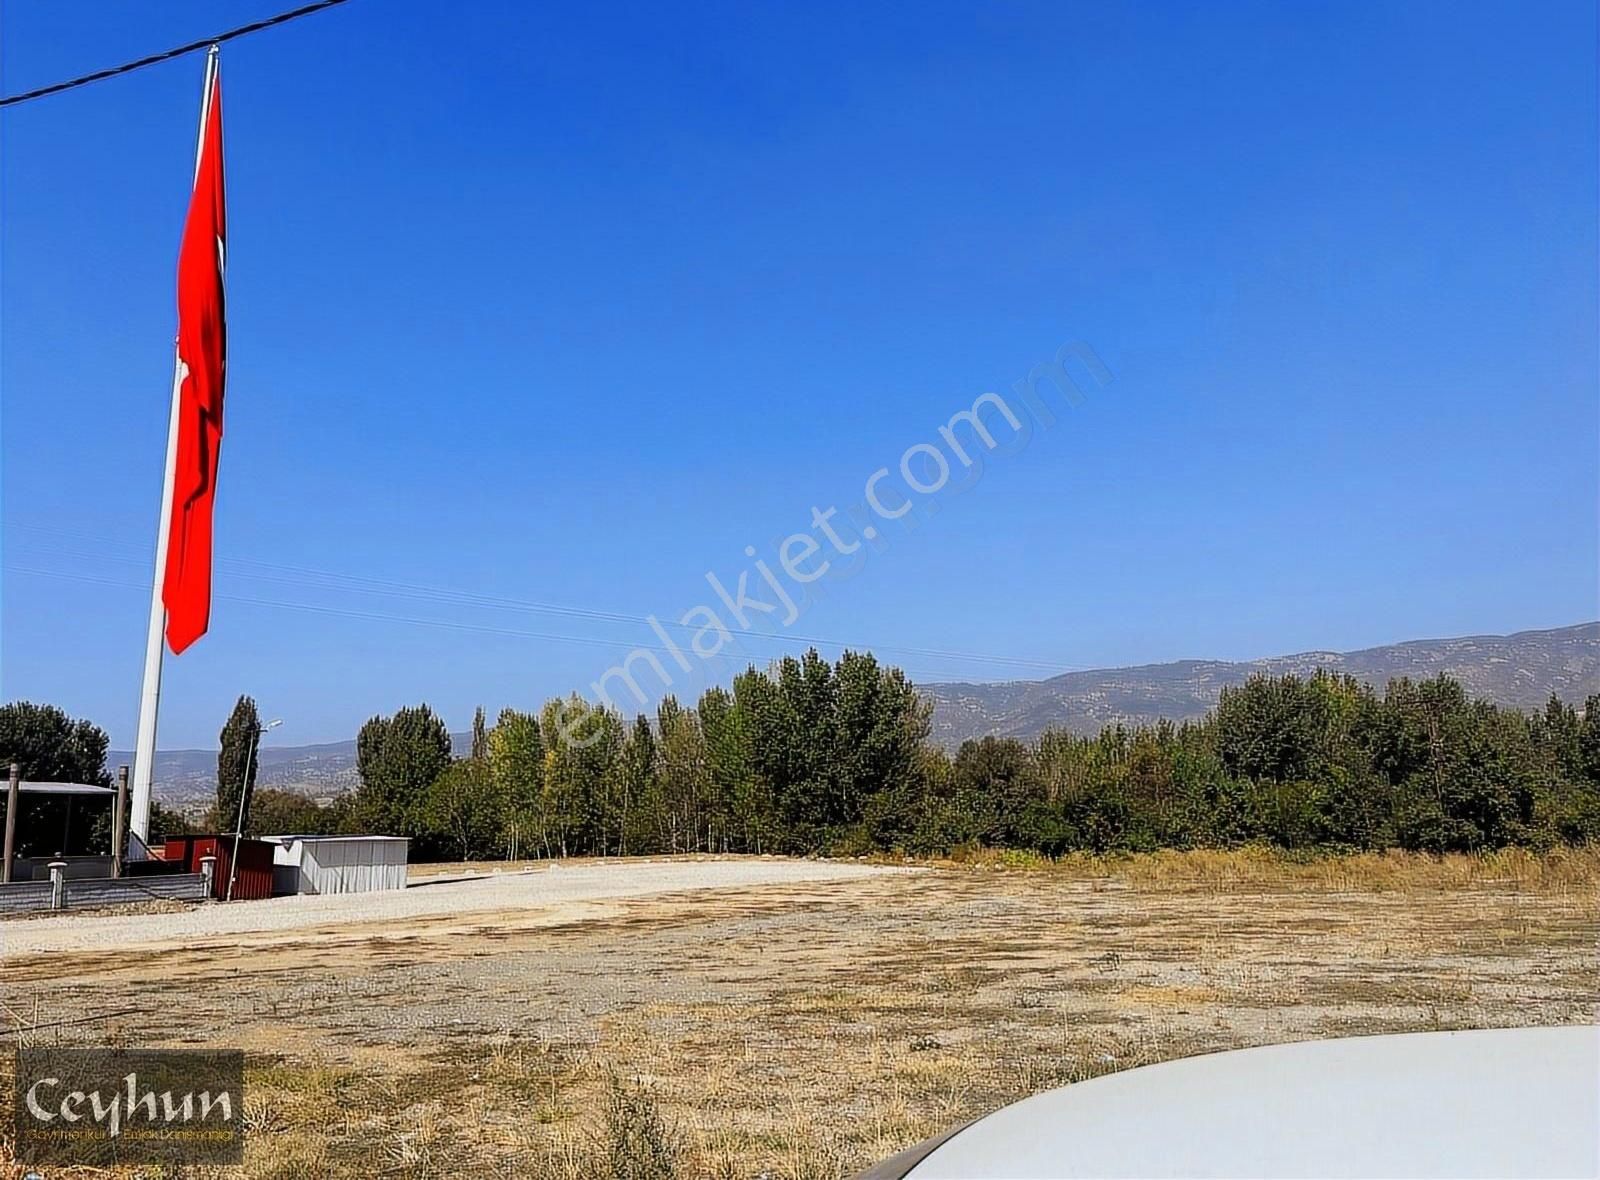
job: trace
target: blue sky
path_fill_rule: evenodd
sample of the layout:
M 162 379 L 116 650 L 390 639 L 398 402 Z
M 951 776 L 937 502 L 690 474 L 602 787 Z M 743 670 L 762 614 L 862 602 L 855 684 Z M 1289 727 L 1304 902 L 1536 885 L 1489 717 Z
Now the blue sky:
M 708 599 L 707 570 L 729 582 L 822 506 L 856 503 L 864 480 L 986 390 L 1004 389 L 1068 340 L 1088 342 L 1116 379 L 909 530 L 896 525 L 850 578 L 834 580 L 789 631 L 876 647 L 921 679 L 1009 679 L 1074 667 L 1363 646 L 1409 638 L 1563 625 L 1596 616 L 1596 27 L 1592 4 L 1043 4 L 1036 6 L 582 6 L 353 0 L 343 7 L 224 48 L 231 347 L 212 633 L 166 668 L 161 745 L 210 745 L 237 692 L 253 692 L 285 744 L 346 738 L 368 715 L 426 698 L 460 729 L 476 704 L 528 706 L 589 683 L 652 632 L 627 617 L 674 618 Z M 174 264 L 189 182 L 201 56 L 9 110 L 0 119 L 1 696 L 52 701 L 132 741 L 170 383 Z M 185 41 L 292 5 L 15 0 L 0 25 L 0 88 L 9 94 Z M 682 693 L 803 643 L 746 637 L 738 659 L 681 678 Z

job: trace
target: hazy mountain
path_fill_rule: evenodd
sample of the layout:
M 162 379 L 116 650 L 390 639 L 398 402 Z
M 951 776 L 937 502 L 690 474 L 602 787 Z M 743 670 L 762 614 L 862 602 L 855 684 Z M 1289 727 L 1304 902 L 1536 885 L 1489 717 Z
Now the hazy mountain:
M 1187 660 L 1162 664 L 1069 673 L 1042 681 L 930 684 L 920 688 L 934 702 L 933 735 L 947 747 L 987 734 L 1031 738 L 1050 727 L 1091 734 L 1113 721 L 1145 722 L 1164 717 L 1176 720 L 1198 717 L 1215 704 L 1222 686 L 1238 684 L 1255 672 L 1309 674 L 1318 667 L 1349 674 L 1381 688 L 1395 677 L 1427 678 L 1443 672 L 1458 678 L 1471 694 L 1522 709 L 1541 708 L 1552 692 L 1575 704 L 1600 690 L 1600 623 L 1588 623 L 1552 630 L 1410 642 L 1350 652 L 1311 652 L 1245 662 Z
M 317 798 L 333 797 L 357 787 L 356 743 L 353 739 L 341 742 L 300 746 L 262 746 L 256 785 L 296 791 Z M 218 751 L 201 749 L 158 750 L 155 766 L 155 797 L 165 804 L 186 804 L 212 800 L 215 795 Z M 109 767 L 132 763 L 130 751 L 110 751 L 106 758 Z M 470 748 L 470 733 L 451 734 L 452 745 L 458 756 Z
M 1240 683 L 1254 672 L 1307 674 L 1319 667 L 1345 672 L 1381 687 L 1392 677 L 1424 678 L 1445 671 L 1458 678 L 1475 695 L 1525 709 L 1540 708 L 1552 691 L 1575 703 L 1600 690 L 1600 622 L 1552 630 L 1412 642 L 1345 653 L 1312 652 L 1246 662 L 1192 661 L 1069 673 L 1043 681 L 933 684 L 920 687 L 934 702 L 934 739 L 951 748 L 968 738 L 990 734 L 1031 738 L 1050 726 L 1089 733 L 1112 721 L 1197 718 L 1215 703 L 1221 686 Z M 355 741 L 315 745 L 262 747 L 258 785 L 294 790 L 317 798 L 333 797 L 356 787 Z M 214 798 L 217 750 L 160 750 L 156 764 L 156 797 L 165 803 L 192 806 Z M 107 763 L 113 767 L 132 760 L 128 751 L 112 751 Z M 451 735 L 458 756 L 470 746 L 469 734 Z

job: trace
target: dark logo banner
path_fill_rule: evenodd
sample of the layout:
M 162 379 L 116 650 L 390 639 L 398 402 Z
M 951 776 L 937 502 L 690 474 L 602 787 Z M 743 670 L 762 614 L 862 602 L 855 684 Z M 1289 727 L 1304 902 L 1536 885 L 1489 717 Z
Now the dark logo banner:
M 119 1048 L 26 1048 L 17 1051 L 14 1102 L 16 1150 L 19 1162 L 100 1166 L 143 1163 L 239 1163 L 243 1156 L 243 1054 L 239 1051 L 187 1050 L 146 1050 Z

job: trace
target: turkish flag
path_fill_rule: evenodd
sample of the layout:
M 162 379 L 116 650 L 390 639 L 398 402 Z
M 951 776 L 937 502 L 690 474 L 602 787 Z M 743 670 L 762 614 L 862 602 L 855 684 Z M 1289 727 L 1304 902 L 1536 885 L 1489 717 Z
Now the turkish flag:
M 223 421 L 226 345 L 224 282 L 226 230 L 219 71 L 213 70 L 205 99 L 204 125 L 193 191 L 180 250 L 177 289 L 178 317 L 177 362 L 180 385 L 175 462 L 162 597 L 167 612 L 166 637 L 173 654 L 180 653 L 208 630 L 211 597 L 212 521 Z

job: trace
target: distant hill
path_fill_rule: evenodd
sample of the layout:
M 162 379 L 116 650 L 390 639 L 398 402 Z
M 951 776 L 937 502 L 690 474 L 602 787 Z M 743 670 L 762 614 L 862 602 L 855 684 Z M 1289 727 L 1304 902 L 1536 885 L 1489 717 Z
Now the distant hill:
M 1347 653 L 1312 652 L 1247 662 L 1185 661 L 1136 667 L 1067 673 L 1049 680 L 983 684 L 931 684 L 920 688 L 934 702 L 933 737 L 951 749 L 967 738 L 993 734 L 1031 739 L 1050 726 L 1091 734 L 1111 721 L 1137 722 L 1198 717 L 1215 704 L 1221 686 L 1241 683 L 1253 672 L 1308 674 L 1319 667 L 1345 672 L 1381 687 L 1394 677 L 1425 678 L 1445 671 L 1457 677 L 1475 695 L 1524 709 L 1541 708 L 1552 691 L 1575 703 L 1600 690 L 1600 625 L 1600 621 L 1554 630 L 1492 636 L 1417 641 Z M 357 786 L 355 741 L 315 745 L 262 747 L 258 783 L 323 798 L 341 795 Z M 156 797 L 164 803 L 191 808 L 214 798 L 217 751 L 190 749 L 158 752 L 156 766 Z M 456 754 L 463 754 L 471 743 L 468 733 L 451 735 Z M 108 754 L 110 767 L 132 761 L 126 750 Z
M 1256 672 L 1309 674 L 1319 668 L 1350 674 L 1381 689 L 1390 679 L 1405 676 L 1417 679 L 1447 673 L 1460 680 L 1473 695 L 1525 710 L 1542 707 L 1552 692 L 1575 704 L 1600 690 L 1600 626 L 1600 622 L 1519 634 L 1415 641 L 1345 653 L 1311 652 L 1246 662 L 1189 660 L 1144 666 L 1067 673 L 1047 680 L 1003 683 L 950 683 L 919 686 L 934 703 L 933 737 L 950 749 L 967 739 L 991 734 L 1031 739 L 1049 727 L 1093 734 L 1108 723 L 1198 718 L 1216 703 L 1222 686 L 1238 684 Z
M 356 744 L 353 739 L 341 742 L 301 746 L 262 746 L 257 785 L 295 791 L 316 798 L 334 797 L 357 787 Z M 158 750 L 155 766 L 155 796 L 167 805 L 187 805 L 211 801 L 215 795 L 218 751 L 200 749 Z M 131 763 L 130 751 L 110 751 L 107 756 L 108 767 Z M 470 734 L 451 734 L 453 748 L 459 756 L 470 747 Z

